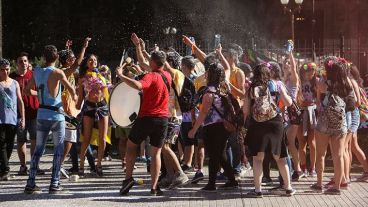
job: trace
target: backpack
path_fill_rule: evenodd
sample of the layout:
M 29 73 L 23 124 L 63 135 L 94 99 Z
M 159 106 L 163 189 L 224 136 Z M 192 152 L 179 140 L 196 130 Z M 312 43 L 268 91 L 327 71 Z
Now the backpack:
M 216 94 L 220 96 L 222 104 L 224 108 L 224 113 L 221 113 L 214 104 L 212 106 L 215 110 L 221 117 L 223 119 L 223 123 L 224 127 L 229 133 L 233 133 L 238 131 L 244 124 L 244 117 L 243 112 L 237 100 L 231 93 L 227 93 L 226 95 Z
M 251 108 L 251 114 L 253 119 L 258 122 L 264 122 L 270 120 L 275 117 L 276 117 L 278 113 L 277 110 L 277 106 L 271 95 L 270 91 L 268 87 L 269 86 L 259 86 L 255 87 L 252 87 L 251 90 L 250 96 L 252 101 Z
M 360 118 L 361 122 L 364 122 L 368 120 L 368 102 L 367 95 L 364 89 L 363 88 L 359 88 L 359 89 L 361 104 L 358 108 L 359 110 Z
M 176 89 L 175 84 L 176 83 L 172 82 L 172 87 L 178 100 L 179 105 L 181 110 L 181 112 L 186 112 L 190 111 L 195 108 L 196 104 L 195 102 L 195 98 L 196 92 L 194 84 L 189 78 L 185 77 L 181 92 L 180 97 Z
M 346 113 L 346 104 L 344 100 L 344 99 L 337 95 L 328 93 L 325 97 L 322 104 L 323 104 L 323 108 L 319 117 L 318 123 L 317 126 L 317 130 L 323 133 L 331 135 L 336 135 L 343 134 L 347 132 Z

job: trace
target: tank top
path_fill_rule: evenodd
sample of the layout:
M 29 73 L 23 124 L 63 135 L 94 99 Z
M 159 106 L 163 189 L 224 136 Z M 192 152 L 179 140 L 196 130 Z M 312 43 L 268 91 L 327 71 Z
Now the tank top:
M 306 82 L 302 82 L 302 92 L 304 100 L 305 101 L 307 102 L 314 103 L 316 102 L 316 97 L 313 91 L 312 85 L 310 81 L 304 81 Z
M 9 87 L 5 87 L 1 85 L 0 86 L 0 124 L 6 124 L 17 125 L 17 104 L 16 85 L 16 81 L 12 79 L 12 82 Z
M 292 100 L 296 101 L 297 100 L 297 96 L 298 88 L 297 86 L 292 86 L 291 81 L 287 81 L 286 84 L 286 86 L 288 94 L 292 99 Z
M 223 120 L 220 115 L 216 110 L 214 107 L 216 107 L 223 115 L 224 111 L 223 106 L 221 100 L 221 99 L 218 94 L 213 93 L 213 98 L 214 96 L 213 102 L 213 106 L 211 106 L 211 107 L 204 121 L 204 122 L 203 126 L 207 126 L 216 123 L 223 122 Z M 211 86 L 209 86 L 207 90 L 211 92 L 216 92 L 216 91 L 215 87 Z
M 52 97 L 48 88 L 48 81 L 50 74 L 54 71 L 54 67 L 48 66 L 50 67 L 43 68 L 39 67 L 35 68 L 34 73 L 34 78 L 36 85 L 38 93 L 38 99 L 40 103 L 40 105 L 53 106 L 53 107 L 62 108 L 61 93 L 61 85 L 59 82 L 59 89 L 56 97 Z M 37 115 L 37 119 L 45 120 L 60 121 L 64 121 L 65 119 L 64 115 L 63 115 L 59 112 L 48 109 L 43 108 L 39 108 L 38 111 Z

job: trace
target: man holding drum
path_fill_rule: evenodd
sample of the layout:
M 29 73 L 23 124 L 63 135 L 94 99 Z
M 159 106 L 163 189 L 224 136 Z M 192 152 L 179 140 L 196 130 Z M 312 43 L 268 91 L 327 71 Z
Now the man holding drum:
M 122 67 L 118 67 L 116 71 L 117 74 L 126 84 L 135 89 L 142 90 L 143 94 L 141 106 L 139 113 L 130 133 L 127 145 L 126 156 L 126 178 L 123 182 L 120 192 L 121 195 L 126 195 L 133 186 L 135 181 L 132 176 L 133 168 L 135 163 L 137 146 L 148 136 L 150 137 L 151 151 L 152 160 L 151 163 L 151 195 L 163 195 L 157 184 L 161 165 L 160 153 L 167 133 L 168 126 L 169 106 L 169 90 L 172 79 L 169 73 L 164 70 L 164 65 L 166 61 L 166 54 L 162 51 L 154 51 L 151 55 L 149 62 L 150 72 L 145 75 L 142 79 L 138 81 L 131 79 L 124 75 Z M 132 36 L 132 40 L 137 46 L 139 43 L 139 39 L 133 32 Z

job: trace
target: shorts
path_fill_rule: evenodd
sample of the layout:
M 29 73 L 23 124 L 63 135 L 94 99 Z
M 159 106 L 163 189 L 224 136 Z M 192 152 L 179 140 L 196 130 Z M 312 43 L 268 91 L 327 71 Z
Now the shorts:
M 160 148 L 162 147 L 166 138 L 168 130 L 168 118 L 150 117 L 141 117 L 136 119 L 130 132 L 129 136 L 129 140 L 133 142 L 134 144 L 139 145 L 140 145 L 142 141 L 146 140 L 147 137 L 150 137 L 150 144 L 155 147 Z
M 352 133 L 356 133 L 359 127 L 360 123 L 360 117 L 359 110 L 357 107 L 355 110 L 346 113 L 346 118 L 348 131 Z
M 78 142 L 77 141 L 77 130 L 75 130 L 65 129 L 65 136 L 64 141 L 66 141 L 74 143 Z
M 116 127 L 115 130 L 115 137 L 118 139 L 128 139 L 131 129 L 131 128 Z
M 28 142 L 27 141 L 27 131 L 29 134 L 30 140 L 35 140 L 37 135 L 37 121 L 36 119 L 32 119 L 30 120 L 26 120 L 25 123 L 25 127 L 26 128 L 22 129 L 19 127 L 18 126 L 17 133 L 17 142 L 22 143 Z
M 176 144 L 176 142 L 179 136 L 180 132 L 181 124 L 181 120 L 171 117 L 173 118 L 169 118 L 168 124 L 168 128 L 167 135 L 164 141 L 165 144 Z
M 98 120 L 104 117 L 108 116 L 108 109 L 107 102 L 104 100 L 101 101 L 96 103 L 88 101 L 85 101 L 85 105 L 83 111 L 83 115 L 91 118 L 95 120 Z
M 182 142 L 184 146 L 189 146 L 196 145 L 198 144 L 198 140 L 197 136 L 198 132 L 197 132 L 195 137 L 194 138 L 190 138 L 188 137 L 188 133 L 192 128 L 192 122 L 183 122 L 181 125 L 181 132 L 180 130 L 181 136 L 181 144 Z

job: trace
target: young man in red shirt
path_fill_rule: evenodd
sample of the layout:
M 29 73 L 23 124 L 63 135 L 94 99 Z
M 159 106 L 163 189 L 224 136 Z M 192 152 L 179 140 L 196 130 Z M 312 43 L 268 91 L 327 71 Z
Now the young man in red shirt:
M 25 129 L 18 128 L 17 133 L 17 149 L 18 155 L 20 162 L 20 168 L 17 175 L 27 175 L 26 156 L 27 131 L 29 133 L 30 143 L 31 141 L 30 153 L 32 157 L 36 144 L 36 127 L 37 123 L 36 119 L 37 115 L 37 111 L 39 106 L 38 98 L 35 96 L 28 96 L 25 92 L 25 88 L 28 82 L 32 79 L 33 73 L 31 69 L 30 64 L 28 60 L 28 53 L 22 52 L 17 56 L 16 63 L 16 71 L 11 73 L 9 76 L 13 79 L 17 81 L 20 87 L 23 103 L 24 101 L 25 113 Z M 44 174 L 44 171 L 39 170 L 37 174 Z
M 122 67 L 118 67 L 116 71 L 119 78 L 131 87 L 140 90 L 142 90 L 143 94 L 140 111 L 131 130 L 127 144 L 126 155 L 126 176 L 119 194 L 126 195 L 133 186 L 135 181 L 132 176 L 133 169 L 136 157 L 136 151 L 141 142 L 149 136 L 150 138 L 152 160 L 151 161 L 151 195 L 163 195 L 157 184 L 160 171 L 161 163 L 160 155 L 164 140 L 167 135 L 169 110 L 169 90 L 172 80 L 170 74 L 164 70 L 164 65 L 166 61 L 166 54 L 162 51 L 154 51 L 151 55 L 149 63 L 150 71 L 141 80 L 137 81 L 123 75 L 123 71 Z M 133 33 L 132 38 L 133 42 L 139 44 L 139 38 Z

